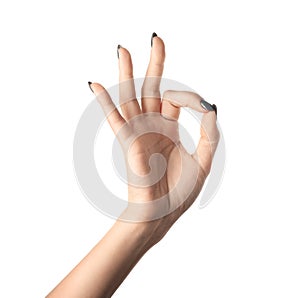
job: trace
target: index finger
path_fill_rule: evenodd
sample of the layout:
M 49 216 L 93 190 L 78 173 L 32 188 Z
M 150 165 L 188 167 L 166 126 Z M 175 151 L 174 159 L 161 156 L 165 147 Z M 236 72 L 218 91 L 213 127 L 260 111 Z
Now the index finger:
M 206 101 L 199 95 L 196 93 L 188 91 L 178 91 L 168 90 L 164 92 L 162 100 L 162 115 L 168 118 L 177 118 L 173 115 L 180 113 L 176 110 L 182 107 L 188 107 L 195 110 L 199 112 L 206 113 L 210 111 L 216 111 L 215 105 L 212 105 Z

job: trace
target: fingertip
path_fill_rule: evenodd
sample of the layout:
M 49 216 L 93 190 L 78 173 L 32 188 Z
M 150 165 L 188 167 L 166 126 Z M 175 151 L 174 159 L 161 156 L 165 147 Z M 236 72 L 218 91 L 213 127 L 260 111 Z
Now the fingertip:
M 202 107 L 203 108 L 207 111 L 214 111 L 214 107 L 212 105 L 202 98 L 200 104 Z
M 164 48 L 165 46 L 164 42 L 162 38 L 158 36 L 157 35 L 153 42 L 153 45 L 156 47 L 160 47 Z
M 121 81 L 131 79 L 133 78 L 133 67 L 132 63 L 131 56 L 130 52 L 125 48 L 124 47 L 120 47 L 118 50 L 119 56 L 119 69 L 120 79 Z
M 162 38 L 158 36 L 154 31 L 151 38 L 151 47 L 162 46 L 164 47 L 164 43 Z
M 89 82 L 88 81 L 89 87 L 94 94 L 97 95 L 100 93 L 104 90 L 106 89 L 101 85 L 102 84 Z
M 156 36 L 153 40 L 153 42 L 151 54 L 151 58 L 157 59 L 159 61 L 163 61 L 165 58 L 165 45 L 163 41 L 160 37 Z
M 153 45 L 153 39 L 158 36 L 157 35 L 155 32 L 153 32 L 151 38 L 151 48 Z
M 124 60 L 124 59 L 128 59 L 131 58 L 130 52 L 125 48 L 120 45 L 118 45 L 118 58 Z

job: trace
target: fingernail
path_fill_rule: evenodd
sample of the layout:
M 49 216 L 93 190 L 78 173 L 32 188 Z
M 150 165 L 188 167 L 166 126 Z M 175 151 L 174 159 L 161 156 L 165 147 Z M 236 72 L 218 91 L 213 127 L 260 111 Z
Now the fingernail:
M 117 47 L 117 56 L 119 60 L 119 50 L 122 46 L 119 44 Z
M 203 108 L 208 111 L 215 111 L 214 107 L 212 106 L 214 105 L 212 105 L 203 99 L 202 99 L 200 103 Z
M 158 36 L 157 35 L 154 31 L 151 38 L 151 48 L 153 44 L 153 38 Z
M 94 93 L 93 89 L 91 87 L 92 82 L 89 81 L 88 83 L 90 90 Z
M 214 103 L 212 106 L 214 109 L 216 116 L 217 114 L 217 107 Z

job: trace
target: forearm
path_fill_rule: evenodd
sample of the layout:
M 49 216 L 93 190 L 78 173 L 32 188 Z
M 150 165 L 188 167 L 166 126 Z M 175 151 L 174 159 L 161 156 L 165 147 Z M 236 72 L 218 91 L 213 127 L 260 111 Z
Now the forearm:
M 117 221 L 104 237 L 90 252 L 69 274 L 47 297 L 49 298 L 60 297 L 76 298 L 89 297 L 111 297 L 111 296 L 143 255 L 151 246 L 151 232 L 153 229 L 149 223 L 130 223 Z

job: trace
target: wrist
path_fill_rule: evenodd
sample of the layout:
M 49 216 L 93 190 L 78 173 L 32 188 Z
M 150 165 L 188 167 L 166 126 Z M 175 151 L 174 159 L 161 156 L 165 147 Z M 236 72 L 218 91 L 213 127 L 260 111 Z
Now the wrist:
M 158 242 L 157 237 L 157 233 L 158 227 L 160 223 L 160 220 L 146 221 L 138 220 L 134 221 L 126 220 L 131 218 L 129 214 L 133 211 L 132 210 L 126 209 L 122 214 L 115 224 L 116 225 L 121 228 L 128 238 L 132 242 L 145 253 L 149 249 Z

